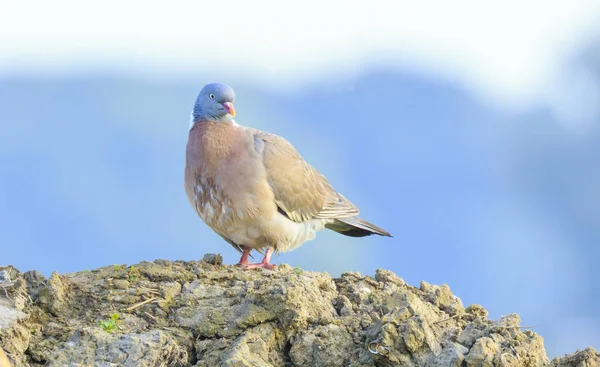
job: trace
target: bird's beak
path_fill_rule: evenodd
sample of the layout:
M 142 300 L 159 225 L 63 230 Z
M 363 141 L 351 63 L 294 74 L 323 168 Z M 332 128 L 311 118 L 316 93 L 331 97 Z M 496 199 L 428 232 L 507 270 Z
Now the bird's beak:
M 224 103 L 223 104 L 224 108 L 228 111 L 228 113 L 232 115 L 232 117 L 235 117 L 235 110 L 233 104 L 230 102 L 226 102 Z

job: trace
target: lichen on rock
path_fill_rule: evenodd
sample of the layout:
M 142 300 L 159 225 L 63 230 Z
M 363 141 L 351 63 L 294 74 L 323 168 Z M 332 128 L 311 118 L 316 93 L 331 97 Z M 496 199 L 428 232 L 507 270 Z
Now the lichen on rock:
M 23 273 L 11 267 L 0 268 L 4 278 L 0 282 L 7 293 L 0 292 L 0 346 L 14 366 L 267 366 L 457 366 L 591 366 L 600 359 L 596 351 L 590 350 L 548 362 L 542 338 L 532 331 L 521 329 L 518 315 L 509 315 L 495 321 L 488 319 L 487 311 L 479 305 L 464 306 L 447 285 L 437 286 L 422 282 L 419 288 L 411 287 L 389 270 L 378 269 L 374 277 L 348 271 L 335 280 L 327 273 L 308 272 L 282 265 L 273 270 L 259 269 L 250 271 L 222 264 L 222 256 L 209 254 L 198 262 L 156 260 L 131 266 L 115 265 L 94 270 L 60 275 L 54 272 L 48 280 L 36 271 Z

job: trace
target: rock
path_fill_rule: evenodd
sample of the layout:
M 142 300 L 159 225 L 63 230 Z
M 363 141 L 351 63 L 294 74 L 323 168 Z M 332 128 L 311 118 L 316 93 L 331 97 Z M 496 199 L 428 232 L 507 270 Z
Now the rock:
M 442 346 L 442 352 L 434 359 L 430 361 L 429 366 L 436 367 L 462 367 L 465 356 L 470 350 L 460 344 L 449 341 L 444 341 L 445 345 Z
M 590 349 L 548 363 L 542 338 L 533 332 L 520 330 L 518 314 L 509 315 L 495 321 L 488 319 L 487 311 L 479 305 L 471 305 L 466 310 L 446 285 L 438 286 L 423 282 L 419 288 L 411 287 L 390 271 L 378 269 L 374 278 L 350 271 L 335 280 L 326 273 L 299 271 L 284 264 L 273 270 L 260 269 L 248 271 L 234 266 L 222 266 L 220 255 L 206 255 L 202 261 L 192 262 L 156 260 L 131 266 L 117 265 L 63 275 L 54 274 L 47 280 L 36 271 L 23 273 L 11 267 L 0 268 L 0 276 L 9 297 L 0 292 L 0 344 L 15 367 L 30 366 L 236 366 L 349 366 L 353 367 L 384 366 L 552 366 L 556 367 L 597 365 L 598 353 Z
M 421 281 L 420 289 L 425 293 L 425 299 L 427 300 L 452 316 L 464 312 L 464 308 L 460 299 L 452 294 L 448 285 L 444 284 L 441 286 L 431 285 L 424 281 Z
M 0 267 L 0 366 L 5 365 L 9 366 L 13 365 L 17 367 L 26 366 L 26 359 L 24 355 L 29 346 L 30 340 L 30 333 L 26 325 L 29 315 L 21 311 L 25 308 L 27 292 L 27 287 L 25 281 L 20 278 L 20 272 L 11 266 Z
M 355 348 L 354 344 L 350 335 L 344 329 L 337 325 L 332 324 L 320 325 L 305 331 L 301 332 L 291 340 L 290 358 L 294 366 L 304 366 L 327 367 L 346 366 L 350 363 L 350 359 Z
M 392 272 L 393 271 L 382 269 L 377 269 L 376 271 L 375 278 L 377 281 L 385 283 L 391 283 L 397 286 L 402 286 L 406 285 L 406 284 L 403 279 L 402 279 Z
M 208 253 L 210 254 L 205 254 L 201 261 L 212 265 L 222 265 L 223 261 L 223 259 L 221 255 L 219 254 L 212 254 Z
M 564 356 L 553 359 L 549 366 L 556 367 L 600 367 L 600 353 L 592 348 L 588 347 L 582 351 L 578 351 L 572 354 Z
M 0 304 L 13 306 L 20 310 L 24 308 L 28 295 L 26 282 L 21 277 L 21 273 L 13 267 L 9 265 L 9 266 L 0 267 L 0 294 L 4 293 L 5 298 L 0 298 Z
M 46 285 L 42 287 L 38 294 L 37 298 L 38 302 L 46 311 L 50 313 L 54 316 L 58 316 L 65 303 L 65 292 L 63 284 L 59 275 L 55 272 L 53 272 Z
M 13 307 L 8 307 L 0 304 L 0 332 L 6 332 L 12 328 L 16 324 L 19 322 L 27 319 L 29 315 L 28 315 Z
M 469 352 L 468 356 L 466 357 L 467 367 L 492 367 L 496 365 L 495 359 L 500 350 L 494 340 L 488 337 L 482 337 L 477 340 Z
M 83 328 L 75 331 L 70 338 L 56 347 L 50 355 L 46 366 L 53 367 L 72 365 L 72 362 L 77 361 L 79 365 L 93 366 L 108 365 L 149 367 L 162 365 L 167 366 L 186 366 L 193 359 L 188 354 L 192 346 L 191 335 L 178 336 L 162 330 L 154 330 L 146 332 L 119 334 L 110 334 L 96 328 Z
M 256 366 L 273 367 L 281 366 L 285 364 L 283 349 L 285 341 L 283 336 L 272 323 L 266 324 L 257 326 L 250 329 L 235 340 L 219 358 L 219 366 L 236 367 L 252 367 Z M 280 348 L 272 348 L 272 346 L 277 346 Z
M 483 319 L 487 319 L 488 315 L 488 311 L 484 309 L 481 305 L 475 304 L 471 304 L 465 311 L 465 312 L 471 314 L 471 315 L 480 317 Z
M 14 307 L 10 307 L 0 304 L 0 349 L 4 349 L 12 361 L 13 364 L 17 367 L 25 365 L 25 361 L 24 352 L 28 349 L 30 340 L 30 334 L 25 322 L 30 316 Z

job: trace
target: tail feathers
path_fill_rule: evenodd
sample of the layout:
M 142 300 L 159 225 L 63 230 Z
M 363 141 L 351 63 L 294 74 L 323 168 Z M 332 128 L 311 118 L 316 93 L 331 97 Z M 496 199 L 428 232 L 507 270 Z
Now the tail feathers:
M 352 217 L 342 218 L 335 219 L 334 223 L 327 224 L 326 228 L 330 229 L 344 235 L 354 237 L 362 237 L 374 234 L 385 236 L 392 237 L 390 233 L 356 216 Z

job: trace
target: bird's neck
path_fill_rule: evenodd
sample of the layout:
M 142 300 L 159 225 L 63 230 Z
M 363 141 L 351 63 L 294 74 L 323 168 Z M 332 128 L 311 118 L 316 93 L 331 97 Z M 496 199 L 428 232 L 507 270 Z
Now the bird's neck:
M 190 123 L 189 128 L 191 130 L 195 123 L 199 121 L 207 121 L 220 123 L 224 123 L 233 122 L 235 125 L 235 122 L 230 114 L 223 115 L 218 117 L 207 114 L 199 107 L 201 106 L 195 106 L 190 117 Z

